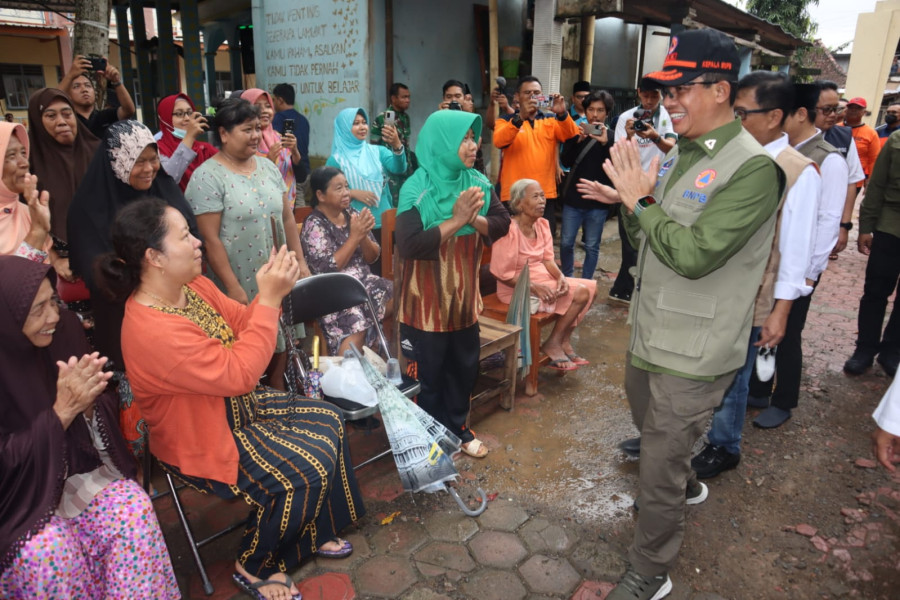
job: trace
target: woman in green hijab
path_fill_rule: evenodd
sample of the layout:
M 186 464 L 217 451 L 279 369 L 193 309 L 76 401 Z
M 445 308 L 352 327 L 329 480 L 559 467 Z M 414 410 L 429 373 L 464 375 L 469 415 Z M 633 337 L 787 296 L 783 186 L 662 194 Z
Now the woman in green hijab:
M 475 457 L 484 457 L 489 449 L 466 427 L 470 396 L 478 374 L 479 343 L 478 316 L 482 308 L 478 279 L 483 246 L 507 234 L 511 218 L 497 197 L 488 179 L 473 168 L 481 138 L 482 122 L 479 115 L 464 112 L 443 110 L 432 114 L 421 129 L 417 145 L 418 168 L 401 188 L 395 236 L 401 262 L 401 276 L 399 314 L 402 352 L 410 362 L 412 373 L 421 381 L 422 390 L 418 396 L 419 405 L 461 439 L 463 452 Z

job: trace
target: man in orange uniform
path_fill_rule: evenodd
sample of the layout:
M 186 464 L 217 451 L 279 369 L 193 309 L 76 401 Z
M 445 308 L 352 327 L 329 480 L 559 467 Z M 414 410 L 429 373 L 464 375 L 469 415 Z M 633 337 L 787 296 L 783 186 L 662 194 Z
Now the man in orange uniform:
M 867 181 L 870 175 L 881 148 L 881 143 L 878 137 L 878 133 L 870 126 L 861 121 L 866 114 L 867 102 L 863 97 L 856 97 L 848 101 L 843 124 L 851 128 L 852 134 Z M 861 187 L 862 181 L 857 186 Z
M 509 201 L 511 185 L 522 178 L 536 179 L 540 184 L 547 199 L 545 215 L 550 224 L 551 233 L 555 234 L 555 207 L 558 194 L 556 177 L 558 144 L 578 135 L 581 131 L 567 110 L 565 98 L 558 94 L 551 94 L 546 100 L 543 96 L 541 83 L 536 77 L 526 76 L 519 81 L 516 95 L 521 108 L 518 114 L 501 115 L 495 126 L 493 144 L 503 151 L 500 179 L 501 187 L 501 199 L 504 203 Z M 549 106 L 538 107 L 538 100 L 549 101 Z M 551 110 L 555 117 L 543 112 Z

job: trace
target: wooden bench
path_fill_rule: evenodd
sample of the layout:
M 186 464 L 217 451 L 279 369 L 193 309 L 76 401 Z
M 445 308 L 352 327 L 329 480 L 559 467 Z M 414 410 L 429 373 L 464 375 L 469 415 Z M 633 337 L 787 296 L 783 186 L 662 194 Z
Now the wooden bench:
M 500 405 L 507 410 L 513 410 L 516 389 L 520 326 L 510 324 L 482 315 L 479 319 L 480 351 L 479 360 L 483 360 L 489 356 L 501 351 L 505 351 L 505 358 L 502 379 L 494 380 L 491 386 L 471 398 L 473 405 L 497 395 L 500 395 Z
M 538 371 L 541 366 L 550 362 L 550 357 L 542 354 L 540 350 L 541 342 L 541 332 L 544 327 L 555 323 L 560 316 L 554 313 L 538 312 L 530 316 L 529 325 L 529 339 L 532 362 L 528 374 L 525 379 L 526 387 L 526 394 L 533 395 L 537 393 L 538 385 Z M 509 305 L 501 301 L 495 293 L 483 298 L 484 304 L 482 315 L 494 319 L 505 322 L 507 317 Z

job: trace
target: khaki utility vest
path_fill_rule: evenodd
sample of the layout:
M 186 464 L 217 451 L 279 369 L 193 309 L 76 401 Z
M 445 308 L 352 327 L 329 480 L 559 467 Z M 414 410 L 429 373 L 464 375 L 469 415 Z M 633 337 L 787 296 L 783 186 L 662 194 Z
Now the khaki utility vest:
M 715 377 L 735 371 L 745 363 L 754 302 L 771 248 L 775 225 L 775 209 L 768 219 L 736 253 L 721 267 L 698 279 L 690 279 L 675 272 L 657 258 L 643 234 L 638 261 L 638 277 L 629 318 L 633 322 L 630 349 L 634 355 L 656 366 L 690 375 Z M 662 196 L 661 209 L 673 220 L 684 227 L 690 227 L 701 215 L 710 202 L 716 202 L 716 194 L 748 160 L 758 156 L 772 158 L 745 130 L 739 133 L 712 157 L 705 156 L 669 185 L 678 163 L 678 146 L 666 157 L 657 190 L 670 190 Z M 782 190 L 785 177 L 779 170 Z
M 781 257 L 779 246 L 782 210 L 789 192 L 803 171 L 812 163 L 818 171 L 818 165 L 811 159 L 806 157 L 796 150 L 788 146 L 781 151 L 776 158 L 776 162 L 786 175 L 786 187 L 778 206 L 776 217 L 775 233 L 770 256 L 765 269 L 755 305 L 753 326 L 761 327 L 771 312 L 775 301 L 774 294 Z M 815 202 L 817 198 L 809 198 L 802 201 Z

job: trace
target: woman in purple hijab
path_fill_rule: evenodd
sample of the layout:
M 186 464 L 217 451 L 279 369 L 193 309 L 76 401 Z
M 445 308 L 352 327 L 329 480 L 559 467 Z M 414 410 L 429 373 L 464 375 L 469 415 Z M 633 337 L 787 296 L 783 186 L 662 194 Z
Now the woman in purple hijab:
M 48 265 L 13 256 L 0 256 L 0 419 L 0 598 L 154 598 L 171 599 L 180 598 L 171 563 L 149 498 L 134 480 L 135 464 L 117 426 L 117 403 L 113 395 L 105 392 L 110 374 L 102 371 L 107 358 L 91 352 L 77 316 L 60 307 L 55 290 L 56 275 Z

